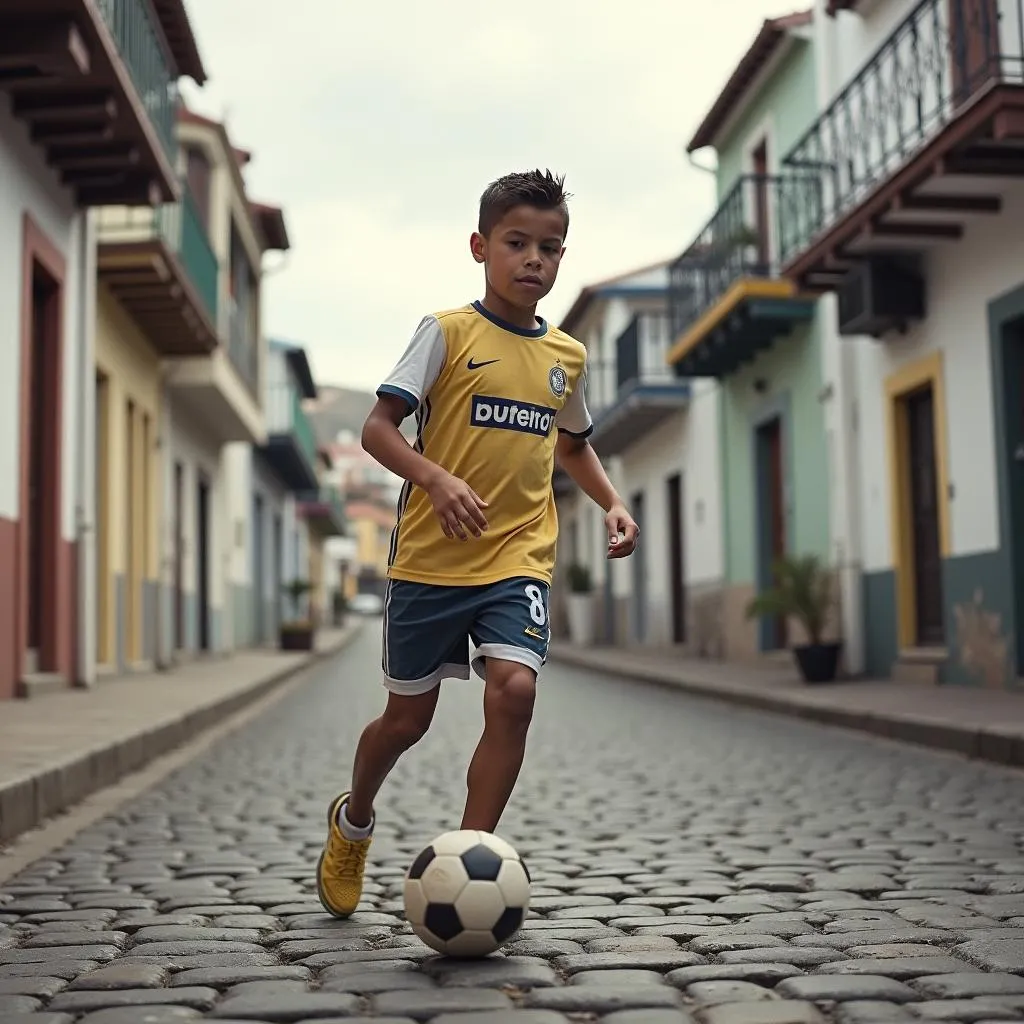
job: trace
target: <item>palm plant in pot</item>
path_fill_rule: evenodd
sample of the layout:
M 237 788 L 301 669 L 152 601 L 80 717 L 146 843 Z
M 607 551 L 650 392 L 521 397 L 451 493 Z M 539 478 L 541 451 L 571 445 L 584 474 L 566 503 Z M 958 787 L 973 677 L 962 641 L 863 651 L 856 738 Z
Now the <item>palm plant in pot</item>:
M 310 616 L 302 614 L 302 600 L 312 589 L 310 582 L 296 577 L 283 586 L 291 601 L 293 616 L 281 622 L 279 630 L 280 650 L 313 650 L 315 628 Z
M 594 622 L 592 580 L 588 566 L 573 562 L 568 568 L 567 579 L 569 591 L 567 598 L 567 611 L 570 639 L 576 646 L 591 646 L 594 642 Z
M 774 565 L 774 585 L 752 599 L 746 609 L 747 617 L 782 617 L 795 619 L 803 626 L 808 642 L 793 647 L 794 656 L 803 680 L 808 683 L 832 682 L 837 676 L 841 643 L 823 641 L 825 626 L 834 600 L 833 581 L 827 568 L 816 555 L 782 556 Z

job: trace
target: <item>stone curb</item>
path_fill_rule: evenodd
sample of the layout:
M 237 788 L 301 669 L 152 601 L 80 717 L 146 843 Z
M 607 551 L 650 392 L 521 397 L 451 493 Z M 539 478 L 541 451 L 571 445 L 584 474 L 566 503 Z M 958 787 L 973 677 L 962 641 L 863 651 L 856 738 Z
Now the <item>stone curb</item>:
M 53 767 L 49 767 L 0 787 L 0 843 L 11 840 L 74 805 L 93 793 L 106 787 L 193 739 L 314 665 L 335 655 L 346 648 L 361 631 L 362 622 L 350 625 L 345 634 L 330 649 L 313 652 L 302 662 L 255 681 L 250 687 L 188 711 L 173 720 L 147 727 Z
M 1012 767 L 1024 767 L 1024 737 L 995 729 L 928 717 L 854 709 L 802 701 L 791 696 L 751 690 L 729 689 L 680 677 L 677 669 L 647 665 L 634 666 L 628 669 L 608 664 L 602 657 L 600 650 L 579 651 L 552 643 L 548 657 L 554 660 L 611 675 L 618 675 L 684 691 L 703 698 L 864 732 L 887 739 L 901 741 Z

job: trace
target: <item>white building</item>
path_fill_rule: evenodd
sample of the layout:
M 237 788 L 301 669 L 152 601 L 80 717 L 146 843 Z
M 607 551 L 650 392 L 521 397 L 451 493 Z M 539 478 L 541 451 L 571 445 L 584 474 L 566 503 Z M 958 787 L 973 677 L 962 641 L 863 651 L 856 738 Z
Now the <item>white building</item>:
M 175 0 L 155 6 L 136 0 L 114 6 L 69 0 L 64 27 L 53 19 L 41 23 L 30 4 L 5 11 L 4 40 L 24 40 L 24 53 L 13 63 L 8 51 L 0 96 L 0 310 L 0 487 L 0 700 L 41 685 L 88 683 L 94 678 L 95 638 L 94 488 L 92 451 L 94 428 L 95 245 L 86 211 L 90 207 L 171 201 L 180 194 L 175 165 L 174 115 L 179 77 L 187 74 L 201 84 L 205 76 L 183 5 Z M 48 76 L 53 88 L 37 89 L 40 74 Z
M 179 131 L 184 170 L 218 262 L 217 328 L 218 344 L 208 355 L 173 360 L 165 373 L 165 469 L 168 500 L 163 541 L 167 619 L 165 632 L 175 656 L 226 651 L 252 640 L 238 619 L 236 585 L 247 582 L 232 573 L 248 550 L 249 537 L 233 506 L 231 490 L 233 460 L 224 447 L 234 442 L 263 446 L 267 437 L 261 386 L 266 369 L 266 343 L 262 333 L 260 300 L 263 254 L 269 250 L 286 250 L 289 245 L 282 212 L 278 208 L 254 204 L 247 195 L 242 169 L 249 156 L 234 148 L 223 125 L 183 111 Z
M 587 399 L 596 426 L 590 440 L 641 528 L 641 541 L 633 557 L 608 561 L 603 512 L 559 472 L 555 481 L 560 523 L 557 580 L 553 593 L 553 624 L 560 627 L 570 565 L 586 567 L 594 590 L 594 629 L 599 642 L 683 646 L 695 653 L 713 653 L 717 641 L 712 628 L 718 617 L 706 611 L 717 601 L 722 579 L 720 484 L 717 459 L 718 397 L 714 381 L 691 382 L 675 378 L 666 363 L 669 335 L 667 315 L 668 263 L 661 263 L 584 288 L 559 326 L 588 346 Z
M 258 446 L 239 444 L 230 446 L 227 455 L 231 469 L 231 514 L 238 537 L 245 540 L 235 548 L 231 577 L 234 585 L 236 637 L 240 646 L 275 643 L 281 618 L 296 614 L 285 588 L 292 580 L 309 578 L 309 534 L 306 520 L 297 515 L 297 501 L 318 489 L 317 463 L 318 453 L 314 432 L 301 406 L 302 399 L 316 397 L 316 389 L 304 349 L 272 340 L 265 355 L 265 372 L 263 385 L 266 443 Z
M 1024 356 L 1024 153 L 1022 6 L 1020 0 L 817 0 L 814 18 L 821 114 L 782 161 L 790 182 L 782 226 L 783 272 L 806 290 L 826 291 L 824 379 L 833 484 L 834 524 L 849 576 L 860 578 L 860 621 L 843 640 L 855 651 L 849 661 L 874 676 L 895 675 L 1012 687 L 1024 673 L 1024 420 L 1021 415 Z

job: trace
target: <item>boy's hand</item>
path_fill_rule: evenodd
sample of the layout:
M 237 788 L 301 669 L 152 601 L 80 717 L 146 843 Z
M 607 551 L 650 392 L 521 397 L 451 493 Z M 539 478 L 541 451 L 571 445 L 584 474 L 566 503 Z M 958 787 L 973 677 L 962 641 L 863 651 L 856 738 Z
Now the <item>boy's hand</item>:
M 605 518 L 609 539 L 607 558 L 619 558 L 628 556 L 635 550 L 639 534 L 639 528 L 624 506 L 616 503 L 608 512 Z
M 441 472 L 426 489 L 445 536 L 449 538 L 457 537 L 463 541 L 467 541 L 466 527 L 477 538 L 489 527 L 482 511 L 488 504 L 474 492 L 466 482 L 446 472 Z

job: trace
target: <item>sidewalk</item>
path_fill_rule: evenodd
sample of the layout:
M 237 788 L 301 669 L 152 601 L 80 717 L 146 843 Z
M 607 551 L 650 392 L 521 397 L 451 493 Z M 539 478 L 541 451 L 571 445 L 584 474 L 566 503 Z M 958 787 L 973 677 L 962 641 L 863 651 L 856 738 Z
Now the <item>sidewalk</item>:
M 1024 766 L 1024 693 L 962 686 L 929 687 L 918 684 L 868 680 L 815 685 L 804 685 L 793 668 L 753 667 L 681 658 L 668 651 L 651 652 L 607 647 L 581 649 L 559 641 L 551 643 L 550 658 L 596 671 L 677 687 L 695 695 L 853 729 L 1007 765 Z
M 357 634 L 361 624 L 355 620 L 343 629 L 320 630 L 314 652 L 283 652 L 271 649 L 243 650 L 228 657 L 198 661 L 164 672 L 134 674 L 100 682 L 90 689 L 70 689 L 29 700 L 0 701 L 0 843 L 27 830 L 193 738 L 318 661 L 337 653 Z

